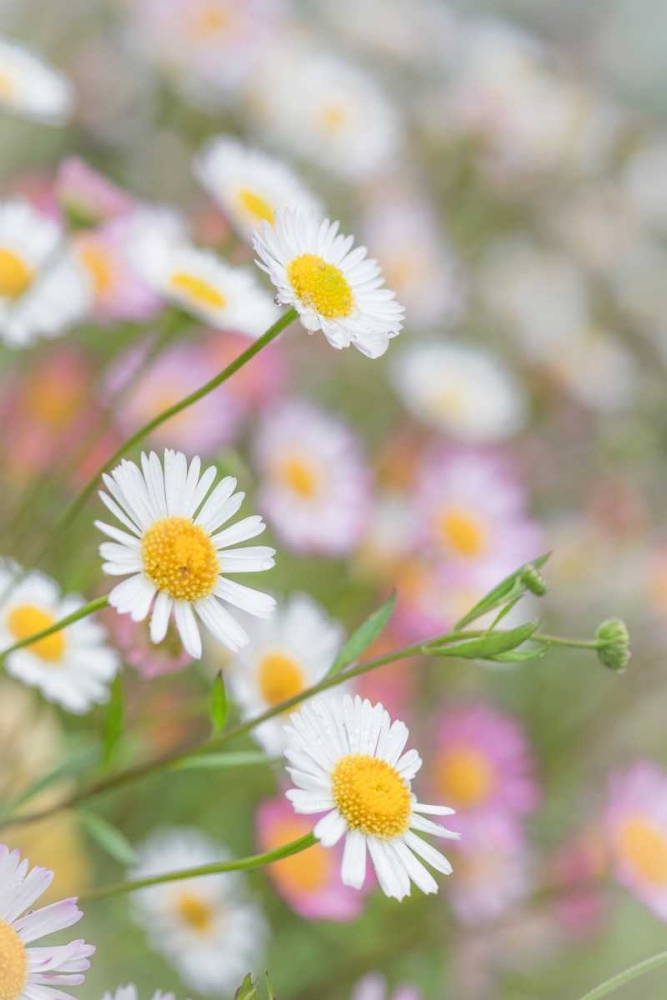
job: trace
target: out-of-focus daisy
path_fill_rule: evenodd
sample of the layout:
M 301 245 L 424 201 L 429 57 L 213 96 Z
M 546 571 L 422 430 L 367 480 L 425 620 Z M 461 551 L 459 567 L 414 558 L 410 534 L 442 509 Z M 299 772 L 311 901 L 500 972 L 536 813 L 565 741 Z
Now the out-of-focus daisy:
M 390 339 L 398 335 L 402 327 L 404 311 L 395 299 L 395 293 L 386 288 L 377 262 L 368 258 L 365 246 L 352 249 L 354 240 L 337 232 L 340 224 L 298 211 L 285 210 L 276 213 L 273 225 L 264 222 L 254 235 L 253 245 L 260 259 L 259 266 L 268 274 L 277 290 L 276 302 L 296 308 L 303 325 L 309 332 L 322 331 L 331 345 L 339 349 L 353 345 L 368 357 L 375 358 L 385 353 Z
M 24 201 L 16 200 L 0 203 L 0 334 L 10 345 L 24 346 L 38 336 L 53 337 L 85 316 L 91 300 L 91 288 L 88 276 L 71 254 L 59 225 Z
M 0 844 L 0 953 L 2 961 L 0 965 L 0 984 L 3 1000 L 71 1000 L 71 995 L 63 991 L 62 987 L 82 985 L 90 965 L 89 959 L 96 949 L 81 939 L 57 946 L 29 947 L 36 941 L 66 929 L 79 921 L 83 915 L 75 899 L 68 899 L 33 910 L 32 905 L 45 893 L 53 880 L 53 872 L 41 867 L 29 868 L 29 861 L 17 850 L 11 851 L 4 844 Z
M 422 861 L 444 874 L 451 874 L 451 865 L 443 855 L 420 837 L 416 831 L 447 839 L 458 839 L 459 835 L 426 817 L 450 815 L 454 811 L 445 806 L 427 805 L 417 802 L 410 785 L 422 764 L 416 749 L 403 752 L 410 732 L 403 722 L 392 721 L 382 705 L 347 696 L 316 699 L 291 716 L 288 728 L 289 745 L 285 752 L 289 765 L 288 770 L 296 787 L 286 793 L 297 813 L 308 814 L 327 813 L 315 825 L 314 834 L 324 847 L 332 847 L 345 837 L 341 876 L 343 884 L 359 889 L 365 882 L 368 851 L 382 890 L 386 895 L 400 900 L 410 894 L 411 882 L 427 894 L 437 892 L 437 883 Z
M 279 892 L 297 914 L 308 920 L 326 920 L 344 922 L 356 919 L 361 913 L 364 903 L 362 894 L 340 883 L 341 848 L 329 850 L 317 843 L 306 850 L 269 866 L 266 871 Z M 306 835 L 312 830 L 312 824 L 308 818 L 296 815 L 287 801 L 282 796 L 264 803 L 258 809 L 256 820 L 257 838 L 261 851 L 272 851 L 283 845 Z
M 610 853 L 612 870 L 616 878 L 660 919 L 667 922 L 667 773 L 652 761 L 642 761 L 622 771 L 616 772 L 610 779 L 608 800 L 604 817 L 604 832 Z
M 46 64 L 41 58 L 17 44 L 0 38 L 0 105 L 16 114 L 51 124 L 63 124 L 71 114 L 74 100 L 73 90 L 68 80 L 58 72 Z
M 527 419 L 525 394 L 510 370 L 497 358 L 482 348 L 458 343 L 424 343 L 411 346 L 400 354 L 393 367 L 394 384 L 404 404 L 419 420 L 459 441 L 475 443 L 493 442 L 506 439 L 522 429 Z
M 113 541 L 101 543 L 104 573 L 130 577 L 112 589 L 108 602 L 122 614 L 129 614 L 133 621 L 141 621 L 150 615 L 150 637 L 155 644 L 164 641 L 172 614 L 186 651 L 198 660 L 202 651 L 197 615 L 216 639 L 235 651 L 249 641 L 245 631 L 223 606 L 226 602 L 259 617 L 268 617 L 276 606 L 272 597 L 228 579 L 227 574 L 260 572 L 273 567 L 275 550 L 262 546 L 233 547 L 262 533 L 266 525 L 256 514 L 220 530 L 238 511 L 246 494 L 235 492 L 237 480 L 227 476 L 211 491 L 217 472 L 213 465 L 201 475 L 201 461 L 197 456 L 189 464 L 184 454 L 166 449 L 163 464 L 155 452 L 141 455 L 141 470 L 135 463 L 125 460 L 103 479 L 110 495 L 100 491 L 101 500 L 126 530 L 97 521 L 96 526 Z
M 643 221 L 651 227 L 664 233 L 667 228 L 667 196 L 664 189 L 663 179 L 667 170 L 667 137 L 662 134 L 647 137 L 626 162 L 623 174 L 623 187 L 630 203 Z
M 118 987 L 114 992 L 107 992 L 103 995 L 102 1000 L 139 1000 L 139 995 L 135 984 L 126 984 L 128 985 Z M 152 1000 L 175 1000 L 174 994 L 165 992 L 158 990 L 152 995 Z
M 174 623 L 170 621 L 166 636 L 161 643 L 154 644 L 150 639 L 148 622 L 133 622 L 127 615 L 118 615 L 114 613 L 108 616 L 109 630 L 123 657 L 124 662 L 133 667 L 146 679 L 180 671 L 192 663 L 192 658 L 184 649 Z
M 611 413 L 628 409 L 635 403 L 640 385 L 639 369 L 630 348 L 625 346 L 623 340 L 609 331 L 598 327 L 591 327 L 570 338 L 566 346 L 561 344 L 554 352 L 548 363 L 549 369 L 568 391 L 585 406 L 602 413 Z
M 125 191 L 77 157 L 69 157 L 60 164 L 54 184 L 54 193 L 61 208 L 74 228 L 83 227 L 88 228 L 108 222 L 117 217 L 129 213 L 135 205 L 133 198 Z
M 517 721 L 489 704 L 477 703 L 469 706 L 446 710 L 438 718 L 435 736 L 435 756 L 433 766 L 434 790 L 454 806 L 467 835 L 470 820 L 495 813 L 522 816 L 535 808 L 538 796 L 532 761 L 525 737 Z
M 276 211 L 289 208 L 316 213 L 321 213 L 321 204 L 291 169 L 280 160 L 239 142 L 232 137 L 220 136 L 211 140 L 198 155 L 194 164 L 195 174 L 211 196 L 216 201 L 239 233 L 249 240 L 257 226 L 264 221 L 273 224 Z
M 267 622 L 257 622 L 250 632 L 251 641 L 242 651 L 229 674 L 229 686 L 242 711 L 244 718 L 251 718 L 298 694 L 323 679 L 334 660 L 343 639 L 343 628 L 328 616 L 325 611 L 306 595 L 293 595 Z M 284 719 L 271 719 L 257 728 L 254 735 L 270 754 L 280 753 L 285 747 Z
M 550 864 L 550 882 L 556 893 L 554 911 L 559 923 L 572 938 L 578 941 L 599 931 L 604 923 L 609 910 L 609 901 L 605 896 L 603 880 L 607 873 L 608 861 L 608 850 L 601 830 L 595 827 L 583 830 L 560 846 Z
M 10 654 L 4 659 L 7 672 L 24 683 L 39 689 L 46 698 L 77 714 L 82 714 L 108 699 L 110 682 L 120 667 L 118 655 L 107 645 L 106 630 L 90 615 L 71 625 Z M 84 606 L 84 599 L 74 595 L 62 596 L 56 582 L 38 572 L 31 572 L 15 585 L 11 585 L 18 571 L 17 567 L 6 564 L 0 567 L 0 593 L 8 593 L 0 605 L 0 647 L 4 649 L 45 629 Z
M 162 304 L 162 299 L 139 275 L 132 263 L 128 249 L 133 227 L 132 216 L 128 214 L 112 220 L 104 225 L 76 236 L 72 240 L 75 257 L 89 278 L 93 296 L 92 311 L 97 319 L 111 320 L 148 321 L 158 312 Z
M 422 994 L 417 988 L 407 985 L 399 986 L 395 991 L 390 991 L 386 981 L 380 973 L 371 973 L 358 982 L 355 986 L 349 1000 L 420 1000 Z
M 259 505 L 284 543 L 296 551 L 341 555 L 350 552 L 359 542 L 367 519 L 369 498 L 367 475 L 357 440 L 346 426 L 313 406 L 302 402 L 291 402 L 268 414 L 262 422 L 255 443 L 255 455 L 260 477 Z
M 454 875 L 451 881 L 449 900 L 457 918 L 465 923 L 474 925 L 497 919 L 526 897 L 530 887 L 531 866 L 524 833 L 519 825 L 510 817 L 497 814 L 486 817 L 482 822 L 466 828 L 465 834 L 455 849 Z
M 361 575 L 376 581 L 382 585 L 393 576 L 404 560 L 414 552 L 420 526 L 417 520 L 412 498 L 398 490 L 390 490 L 374 495 L 373 514 L 364 532 L 361 546 L 355 560 L 355 567 Z
M 426 456 L 417 486 L 417 508 L 419 522 L 422 526 L 422 539 L 431 551 L 439 551 L 446 560 L 477 566 L 490 578 L 501 579 L 514 567 L 539 556 L 542 542 L 541 531 L 528 516 L 526 491 L 509 459 L 495 452 L 464 448 L 449 448 Z
M 185 984 L 203 995 L 228 994 L 237 988 L 249 968 L 256 968 L 261 961 L 267 934 L 267 928 L 262 914 L 244 891 L 243 877 L 238 873 L 233 872 L 161 884 L 136 892 L 133 897 L 135 920 L 145 928 L 150 944 L 177 969 Z M 139 860 L 131 878 L 143 878 L 227 860 L 230 856 L 224 847 L 196 828 L 165 828 L 154 833 L 138 848 Z
M 154 241 L 145 240 L 133 253 L 133 260 L 139 274 L 156 293 L 202 321 L 216 328 L 234 330 L 252 337 L 260 336 L 277 318 L 279 313 L 267 294 L 258 284 L 253 273 L 247 270 L 230 266 L 212 251 L 200 249 L 180 240 L 158 244 Z

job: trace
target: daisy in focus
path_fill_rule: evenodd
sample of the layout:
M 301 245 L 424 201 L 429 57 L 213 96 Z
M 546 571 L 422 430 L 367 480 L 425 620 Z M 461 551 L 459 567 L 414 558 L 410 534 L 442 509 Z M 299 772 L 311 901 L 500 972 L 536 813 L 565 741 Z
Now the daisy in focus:
M 92 290 L 89 277 L 64 242 L 64 236 L 57 222 L 33 208 L 27 201 L 13 200 L 0 203 L 0 336 L 11 346 L 26 346 L 38 337 L 54 337 L 85 316 L 91 304 Z
M 127 985 L 119 987 L 113 992 L 107 992 L 103 995 L 102 1000 L 139 1000 L 139 995 L 135 984 L 127 984 Z M 158 990 L 153 995 L 152 1000 L 175 1000 L 174 994 L 165 992 Z
M 264 221 L 272 225 L 277 211 L 289 208 L 311 213 L 321 213 L 321 204 L 291 169 L 280 160 L 239 142 L 231 137 L 219 136 L 209 141 L 195 159 L 194 172 L 202 185 L 216 202 L 242 237 L 250 241 L 257 226 Z
M 108 700 L 110 682 L 119 670 L 120 662 L 117 653 L 107 645 L 106 629 L 93 617 L 88 615 L 68 627 L 6 655 L 5 666 L 8 673 L 29 686 L 38 688 L 46 699 L 56 703 L 75 714 L 84 714 L 94 706 Z M 13 587 L 12 582 L 19 571 L 17 567 L 7 564 L 0 566 L 0 594 L 9 594 L 0 605 L 0 648 L 5 649 L 51 626 L 84 605 L 84 599 L 75 595 L 63 596 L 56 582 L 38 571 L 30 572 Z
M 310 404 L 299 402 L 289 402 L 267 414 L 261 423 L 254 447 L 255 458 L 260 478 L 259 505 L 283 543 L 293 551 L 344 556 L 358 545 L 366 526 L 369 510 L 369 488 L 368 475 L 358 441 L 346 425 Z
M 72 112 L 74 99 L 73 90 L 68 80 L 48 65 L 39 57 L 21 46 L 5 39 L 0 39 L 0 106 L 18 115 L 54 125 L 64 124 Z
M 404 309 L 396 300 L 395 293 L 385 287 L 380 268 L 375 260 L 368 258 L 365 246 L 353 248 L 354 240 L 339 233 L 339 223 L 320 219 L 316 214 L 287 209 L 276 213 L 273 225 L 263 222 L 253 236 L 253 246 L 259 258 L 258 266 L 268 274 L 277 291 L 276 300 L 279 304 L 292 307 L 298 312 L 303 326 L 310 332 L 321 330 L 331 345 L 339 350 L 353 345 L 369 358 L 377 358 L 386 352 L 390 339 L 398 335 L 403 325 Z
M 76 904 L 76 899 L 67 899 L 35 910 L 30 908 L 46 891 L 53 880 L 53 872 L 41 867 L 29 868 L 28 859 L 21 860 L 21 853 L 0 844 L 0 996 L 5 1000 L 73 1000 L 61 987 L 82 985 L 90 965 L 89 959 L 96 949 L 79 939 L 57 946 L 27 947 L 42 938 L 64 930 L 81 920 L 83 914 Z
M 261 912 L 245 892 L 243 877 L 236 871 L 165 883 L 143 889 L 132 896 L 135 921 L 145 928 L 150 943 L 166 960 L 174 965 L 187 986 L 203 995 L 226 995 L 235 990 L 249 968 L 256 967 L 261 960 L 267 936 L 267 927 Z M 160 829 L 139 847 L 139 862 L 131 874 L 132 880 L 228 860 L 229 853 L 218 843 L 193 827 Z
M 427 817 L 452 815 L 450 807 L 418 803 L 411 789 L 411 782 L 423 763 L 415 749 L 403 752 L 410 732 L 402 721 L 392 722 L 382 705 L 347 696 L 317 699 L 292 715 L 287 729 L 288 745 L 285 755 L 289 763 L 288 770 L 296 787 L 286 793 L 297 813 L 308 814 L 327 813 L 315 825 L 313 832 L 324 847 L 332 848 L 345 836 L 341 876 L 343 883 L 359 890 L 365 883 L 368 852 L 384 895 L 400 900 L 411 893 L 411 881 L 426 894 L 438 892 L 438 884 L 422 862 L 447 875 L 452 871 L 449 861 L 414 831 L 456 841 L 460 837 Z
M 228 676 L 230 689 L 241 710 L 243 718 L 252 718 L 294 696 L 322 680 L 333 663 L 343 640 L 343 628 L 334 621 L 309 596 L 299 594 L 292 596 L 267 622 L 259 622 L 251 629 L 251 641 L 241 652 Z M 284 721 L 277 718 L 266 721 L 255 730 L 256 737 L 270 754 L 279 754 L 285 747 Z
M 185 649 L 195 660 L 201 658 L 202 646 L 197 617 L 215 638 L 235 652 L 248 642 L 248 635 L 223 605 L 227 603 L 259 617 L 270 617 L 276 603 L 270 596 L 229 579 L 227 574 L 261 572 L 274 566 L 275 549 L 262 546 L 234 547 L 262 533 L 265 527 L 262 518 L 254 514 L 220 530 L 238 511 L 246 494 L 235 491 L 237 480 L 227 476 L 212 489 L 217 473 L 214 465 L 201 472 L 201 460 L 196 456 L 189 464 L 184 454 L 166 449 L 162 463 L 155 452 L 141 455 L 141 468 L 125 459 L 103 480 L 109 492 L 99 494 L 106 507 L 126 530 L 97 521 L 96 526 L 113 541 L 102 543 L 103 571 L 110 575 L 130 577 L 112 589 L 108 601 L 120 614 L 129 614 L 133 621 L 142 621 L 150 615 L 150 634 L 153 644 L 164 641 L 172 615 Z

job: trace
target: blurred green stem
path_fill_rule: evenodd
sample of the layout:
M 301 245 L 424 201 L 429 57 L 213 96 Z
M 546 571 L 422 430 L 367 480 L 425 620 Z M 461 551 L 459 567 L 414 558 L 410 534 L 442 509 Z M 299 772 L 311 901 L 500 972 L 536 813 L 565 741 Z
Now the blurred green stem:
M 622 986 L 654 970 L 667 963 L 667 951 L 663 951 L 642 961 L 635 965 L 619 973 L 584 995 L 580 1000 L 598 1000 L 609 995 Z
M 312 832 L 298 839 L 269 852 L 234 860 L 209 864 L 197 867 L 109 885 L 83 893 L 79 898 L 80 901 L 89 902 L 131 892 L 156 885 L 209 875 L 235 871 L 248 871 L 263 867 L 301 852 L 315 845 L 317 841 Z

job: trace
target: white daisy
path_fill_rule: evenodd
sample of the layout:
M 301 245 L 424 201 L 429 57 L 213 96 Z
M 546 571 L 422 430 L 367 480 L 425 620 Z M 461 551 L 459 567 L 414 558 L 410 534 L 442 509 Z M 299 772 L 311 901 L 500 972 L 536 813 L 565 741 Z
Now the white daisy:
M 270 617 L 276 603 L 272 597 L 228 579 L 226 574 L 262 572 L 274 566 L 275 549 L 262 546 L 231 547 L 261 534 L 266 526 L 259 515 L 249 516 L 223 530 L 219 530 L 239 509 L 246 494 L 235 492 L 237 480 L 227 476 L 210 491 L 218 473 L 213 465 L 200 475 L 201 461 L 197 456 L 188 464 L 184 454 L 166 449 L 163 465 L 155 452 L 141 455 L 141 469 L 133 462 L 125 460 L 103 479 L 110 495 L 100 492 L 101 500 L 127 530 L 96 521 L 96 526 L 113 540 L 100 546 L 104 572 L 114 576 L 130 576 L 111 591 L 108 601 L 120 613 L 129 614 L 133 621 L 142 621 L 150 614 L 150 637 L 156 645 L 164 640 L 172 613 L 186 651 L 195 658 L 201 658 L 201 639 L 195 613 L 217 640 L 236 651 L 249 641 L 246 632 L 222 605 L 226 602 L 259 617 Z
M 456 840 L 459 835 L 428 819 L 427 815 L 449 816 L 455 811 L 447 807 L 417 803 L 410 784 L 423 763 L 416 750 L 403 751 L 410 733 L 402 721 L 392 722 L 383 705 L 347 696 L 319 698 L 291 716 L 288 728 L 289 745 L 285 755 L 291 765 L 288 770 L 297 788 L 286 793 L 297 813 L 309 814 L 326 813 L 315 825 L 314 834 L 324 847 L 332 847 L 346 836 L 341 875 L 344 884 L 359 889 L 363 886 L 366 875 L 366 854 L 368 850 L 383 893 L 399 900 L 410 894 L 411 881 L 425 893 L 437 893 L 437 883 L 420 859 L 443 874 L 450 874 L 452 869 L 446 858 L 414 832 Z
M 186 985 L 204 995 L 219 995 L 233 992 L 250 968 L 255 968 L 261 960 L 267 936 L 267 927 L 259 908 L 246 896 L 242 875 L 231 872 L 161 884 L 141 890 L 133 895 L 134 914 L 138 923 L 145 927 L 151 945 L 176 967 Z M 225 848 L 194 828 L 170 828 L 153 833 L 139 849 L 139 862 L 131 877 L 140 878 L 181 870 L 226 860 L 230 857 Z
M 368 357 L 375 358 L 385 353 L 389 340 L 400 333 L 403 324 L 404 308 L 396 301 L 395 293 L 385 287 L 380 267 L 375 260 L 368 258 L 365 246 L 352 249 L 354 240 L 338 233 L 339 223 L 319 219 L 316 215 L 289 210 L 276 212 L 274 224 L 262 223 L 253 237 L 253 245 L 260 258 L 258 265 L 268 274 L 277 290 L 276 302 L 294 307 L 299 313 L 303 325 L 310 333 L 321 329 L 332 347 L 340 349 L 352 344 Z
M 230 137 L 220 136 L 209 141 L 194 161 L 194 171 L 200 182 L 219 205 L 242 236 L 249 240 L 260 222 L 265 221 L 273 225 L 276 210 L 290 208 L 319 213 L 322 205 L 287 165 L 278 159 L 245 145 Z
M 118 655 L 107 644 L 106 630 L 93 616 L 87 616 L 64 629 L 7 655 L 4 662 L 7 672 L 29 686 L 38 688 L 48 700 L 61 705 L 70 712 L 82 714 L 108 699 L 110 682 L 120 667 Z M 8 593 L 0 605 L 0 648 L 4 649 L 47 628 L 84 605 L 84 599 L 75 595 L 62 596 L 59 587 L 52 579 L 36 571 L 27 574 L 15 586 L 11 585 L 17 574 L 17 567 L 7 564 L 0 566 L 0 594 Z
M 141 277 L 156 293 L 177 305 L 200 320 L 216 328 L 233 330 L 256 338 L 277 320 L 279 313 L 269 296 L 258 284 L 252 272 L 230 266 L 210 250 L 199 249 L 183 240 L 160 242 L 146 238 L 141 240 L 132 254 L 134 264 Z
M 251 718 L 298 694 L 323 679 L 334 660 L 343 639 L 343 628 L 328 616 L 322 608 L 306 595 L 296 594 L 267 622 L 261 622 L 251 631 L 251 642 L 242 651 L 228 675 L 230 689 L 241 708 L 244 718 Z M 270 754 L 281 753 L 285 746 L 284 723 L 278 718 L 267 721 L 255 730 L 257 738 Z
M 406 408 L 420 420 L 458 441 L 469 443 L 483 443 L 504 440 L 521 430 L 527 418 L 527 406 L 524 392 L 512 373 L 501 361 L 483 348 L 457 343 L 425 343 L 411 346 L 399 356 L 393 370 L 393 382 Z
M 79 939 L 57 946 L 27 947 L 35 941 L 65 929 L 78 922 L 83 915 L 73 899 L 68 899 L 26 912 L 49 887 L 53 880 L 53 873 L 46 868 L 36 867 L 29 870 L 29 860 L 21 859 L 20 850 L 10 851 L 7 846 L 0 844 L 0 995 L 3 1000 L 72 1000 L 70 994 L 64 992 L 61 987 L 81 985 L 85 980 L 84 974 L 90 967 L 89 959 L 96 949 Z
M 92 303 L 93 292 L 90 279 L 65 242 L 61 228 L 55 221 L 39 212 L 26 201 L 12 200 L 0 204 L 0 336 L 12 345 L 24 346 L 38 336 L 53 337 L 85 316 Z
M 20 115 L 51 124 L 63 124 L 72 112 L 74 95 L 71 84 L 59 73 L 46 64 L 41 58 L 15 43 L 0 38 L 0 105 Z
M 132 983 L 119 987 L 113 992 L 106 992 L 103 996 L 102 1000 L 139 1000 L 139 995 L 136 986 Z M 168 993 L 158 990 L 153 995 L 152 1000 L 175 1000 L 173 993 Z

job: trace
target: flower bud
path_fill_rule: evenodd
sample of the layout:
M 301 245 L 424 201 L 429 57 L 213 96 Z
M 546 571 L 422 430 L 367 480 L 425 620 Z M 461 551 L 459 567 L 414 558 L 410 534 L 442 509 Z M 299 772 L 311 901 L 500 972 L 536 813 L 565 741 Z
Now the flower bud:
M 541 575 L 533 565 L 529 565 L 524 568 L 521 574 L 521 581 L 526 589 L 538 596 L 543 596 L 547 591 L 546 583 Z
M 626 667 L 630 659 L 629 636 L 626 625 L 621 619 L 612 618 L 603 622 L 599 627 L 596 633 L 596 639 L 599 644 L 597 652 L 600 660 L 604 666 L 617 672 L 622 672 Z

